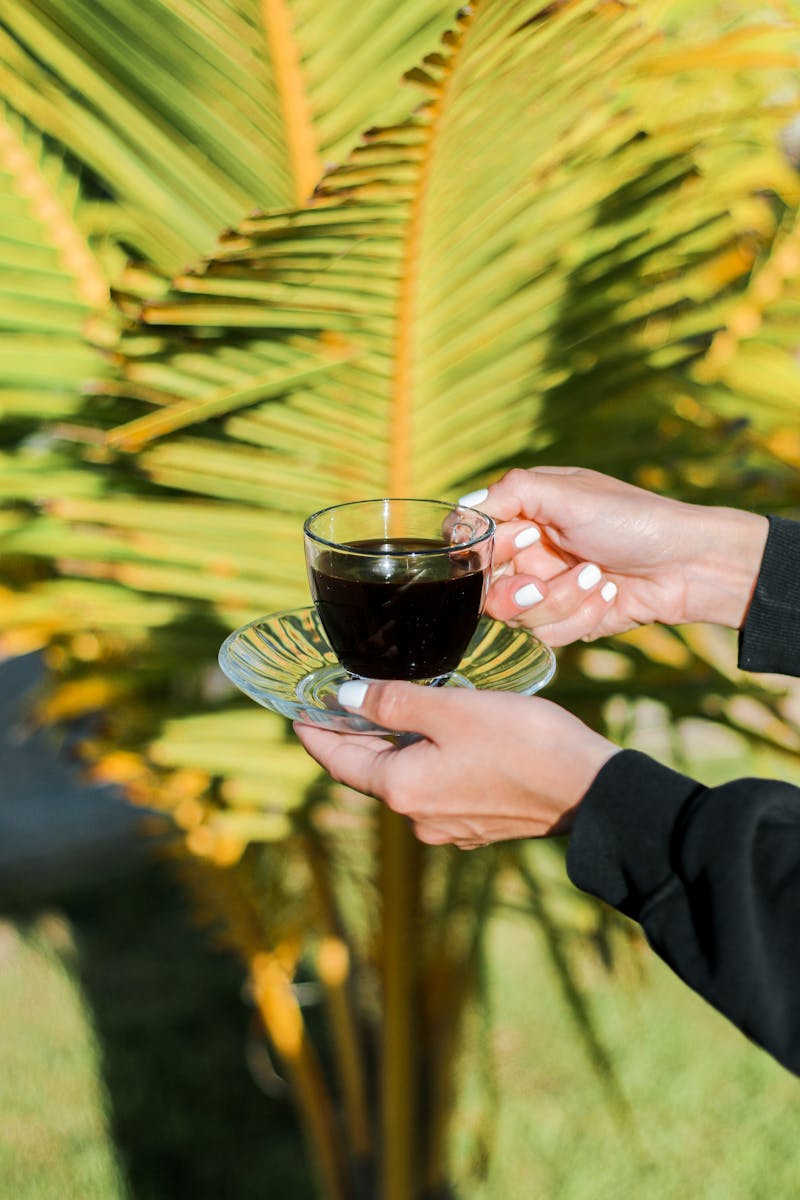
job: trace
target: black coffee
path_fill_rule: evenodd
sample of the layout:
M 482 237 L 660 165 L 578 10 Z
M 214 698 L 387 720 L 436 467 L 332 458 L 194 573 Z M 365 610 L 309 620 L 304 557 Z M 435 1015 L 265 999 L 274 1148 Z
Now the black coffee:
M 478 554 L 467 550 L 444 554 L 414 556 L 413 552 L 442 548 L 442 543 L 429 539 L 378 539 L 352 542 L 354 551 L 369 552 L 370 558 L 338 551 L 322 552 L 310 573 L 311 591 L 323 626 L 339 662 L 351 673 L 373 679 L 431 679 L 451 672 L 461 659 L 476 628 L 483 601 L 486 569 L 482 570 Z

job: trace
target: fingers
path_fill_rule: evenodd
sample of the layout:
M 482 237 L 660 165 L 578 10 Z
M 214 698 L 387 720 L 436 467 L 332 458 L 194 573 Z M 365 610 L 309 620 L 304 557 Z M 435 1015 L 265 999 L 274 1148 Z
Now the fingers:
M 490 813 L 472 817 L 459 814 L 448 814 L 445 818 L 437 813 L 434 805 L 428 805 L 429 811 L 425 813 L 410 814 L 414 833 L 418 840 L 430 845 L 454 844 L 461 850 L 479 849 L 497 842 L 531 836 L 531 817 L 496 816 Z
M 351 736 L 296 722 L 294 728 L 296 735 L 308 753 L 337 781 L 365 794 L 379 796 L 385 792 L 391 756 L 397 752 L 392 745 L 379 736 L 373 737 L 361 735 Z
M 528 521 L 514 520 L 499 524 L 496 531 L 493 561 L 494 567 L 493 578 L 513 572 L 528 574 L 546 580 L 560 573 L 567 567 L 574 565 L 575 560 L 572 556 L 560 551 L 544 536 L 536 525 Z
M 356 711 L 384 729 L 421 734 L 423 739 L 399 745 L 380 736 L 348 735 L 297 722 L 294 730 L 306 750 L 336 780 L 362 792 L 382 799 L 398 812 L 408 812 L 409 797 L 415 793 L 415 781 L 420 771 L 425 776 L 423 761 L 437 739 L 447 738 L 462 725 L 473 694 L 467 691 L 438 689 L 399 681 L 371 682 L 351 680 L 341 686 L 338 694 L 339 704 L 351 711 Z
M 580 563 L 548 580 L 516 574 L 499 578 L 491 585 L 485 609 L 490 615 L 511 625 L 527 627 L 552 646 L 560 646 L 594 634 L 605 618 L 617 595 L 617 584 L 606 577 L 595 564 Z
M 392 786 L 392 775 L 396 774 L 397 759 L 402 752 L 381 738 L 364 736 L 350 737 L 295 721 L 294 730 L 305 749 L 336 781 L 382 800 L 400 814 L 410 816 L 415 837 L 431 846 L 454 842 L 465 848 L 477 848 L 488 843 L 469 821 L 457 821 L 458 828 L 454 831 L 452 819 L 444 820 L 418 813 L 415 820 L 407 810 L 415 805 L 402 802 L 411 800 L 408 787 L 399 791 Z
M 364 681 L 352 680 L 342 685 L 338 694 L 339 703 L 383 728 L 399 732 L 420 734 L 429 741 L 438 742 L 449 733 L 463 701 L 458 690 L 447 690 L 399 681 L 376 681 L 368 684 Z
M 563 493 L 563 477 L 585 474 L 580 468 L 556 468 L 513 469 L 489 487 L 468 494 L 460 499 L 459 503 L 484 511 L 499 521 L 509 521 L 520 518 L 536 521 L 539 517 L 547 521 L 552 500 Z

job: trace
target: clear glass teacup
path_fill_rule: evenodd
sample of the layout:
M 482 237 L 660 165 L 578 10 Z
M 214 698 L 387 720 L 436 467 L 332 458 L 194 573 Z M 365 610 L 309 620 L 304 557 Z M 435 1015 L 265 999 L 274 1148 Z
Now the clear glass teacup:
M 349 675 L 365 679 L 404 679 L 432 685 L 445 683 L 462 658 L 476 630 L 483 609 L 490 578 L 495 527 L 491 518 L 477 510 L 439 500 L 385 498 L 334 505 L 309 516 L 304 525 L 305 552 L 312 595 L 324 631 L 342 667 Z

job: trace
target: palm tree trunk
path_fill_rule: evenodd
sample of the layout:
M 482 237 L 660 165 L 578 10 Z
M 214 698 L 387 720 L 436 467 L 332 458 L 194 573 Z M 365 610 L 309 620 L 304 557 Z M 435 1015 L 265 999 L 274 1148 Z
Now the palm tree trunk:
M 416 949 L 418 929 L 421 847 L 414 838 L 406 820 L 382 805 L 380 815 L 381 887 L 383 903 L 383 940 L 381 950 L 383 1002 L 381 1093 L 381 1200 L 418 1200 L 420 1189 L 419 1105 L 418 1020 L 418 975 Z

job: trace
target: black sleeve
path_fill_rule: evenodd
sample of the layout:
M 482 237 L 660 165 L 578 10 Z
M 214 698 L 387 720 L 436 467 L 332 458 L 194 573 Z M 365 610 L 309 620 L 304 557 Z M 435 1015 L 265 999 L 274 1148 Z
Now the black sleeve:
M 635 751 L 620 751 L 601 769 L 579 808 L 570 841 L 566 865 L 572 882 L 640 922 L 652 947 L 682 979 L 787 1068 L 800 1075 L 800 789 L 774 780 L 744 779 L 709 789 Z
M 651 945 L 682 979 L 789 1069 L 800 1075 L 800 789 L 778 781 L 743 779 L 710 789 L 634 751 L 620 751 L 602 768 L 580 805 L 569 844 L 567 867 L 572 882 L 640 922 Z M 739 667 L 748 670 L 800 676 L 800 523 L 773 516 L 753 597 L 739 641 Z
M 748 671 L 800 676 L 800 523 L 776 516 L 769 516 L 769 531 L 754 594 L 739 640 L 739 667 Z

